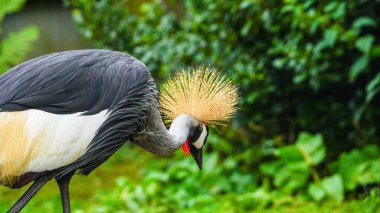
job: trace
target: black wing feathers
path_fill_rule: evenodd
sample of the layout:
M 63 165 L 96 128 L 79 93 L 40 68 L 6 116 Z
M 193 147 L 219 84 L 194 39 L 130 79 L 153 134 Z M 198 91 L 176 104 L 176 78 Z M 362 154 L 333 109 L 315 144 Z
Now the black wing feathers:
M 84 112 L 84 114 L 95 114 L 103 110 L 113 108 L 117 103 L 125 94 L 129 87 L 133 85 L 135 77 L 141 73 L 136 73 L 135 66 L 141 63 L 134 58 L 126 54 L 118 52 L 105 50 L 79 50 L 77 51 L 68 51 L 51 54 L 34 59 L 21 64 L 13 68 L 0 77 L 0 108 L 4 111 L 16 111 L 30 109 L 38 109 L 57 114 L 67 114 L 79 112 Z
M 86 175 L 105 161 L 124 144 L 127 140 L 132 138 L 134 134 L 142 130 L 146 125 L 152 104 L 157 105 L 157 99 L 158 93 L 153 80 L 150 75 L 144 75 L 140 76 L 136 75 L 135 83 L 128 91 L 122 99 L 110 113 L 106 121 L 102 124 L 87 150 L 85 154 L 72 164 L 60 170 L 59 176 L 63 176 L 78 168 L 81 173 Z

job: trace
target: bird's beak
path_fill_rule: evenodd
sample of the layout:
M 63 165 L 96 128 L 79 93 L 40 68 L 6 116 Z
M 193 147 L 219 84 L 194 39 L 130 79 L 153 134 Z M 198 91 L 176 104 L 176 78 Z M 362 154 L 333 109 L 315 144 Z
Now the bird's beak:
M 200 170 L 202 170 L 202 148 L 198 149 L 193 145 L 190 142 L 189 144 L 190 148 L 190 152 L 197 164 Z

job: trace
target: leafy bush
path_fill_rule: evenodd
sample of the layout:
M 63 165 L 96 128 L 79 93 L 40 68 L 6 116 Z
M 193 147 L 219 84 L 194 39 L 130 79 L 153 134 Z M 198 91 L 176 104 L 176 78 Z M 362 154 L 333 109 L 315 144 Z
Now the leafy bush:
M 326 160 L 326 148 L 321 134 L 313 135 L 306 133 L 301 133 L 297 139 L 296 144 L 281 147 L 273 150 L 272 154 L 278 159 L 262 164 L 260 168 L 264 175 L 269 176 L 273 181 L 274 190 L 279 190 L 283 196 L 299 192 L 296 194 L 308 194 L 310 198 L 318 202 L 325 198 L 330 198 L 338 202 L 342 202 L 344 198 L 344 191 L 351 191 L 359 186 L 365 187 L 371 184 L 376 184 L 380 183 L 380 176 L 379 172 L 380 167 L 379 150 L 376 146 L 371 145 L 367 146 L 362 149 L 355 149 L 347 153 L 343 153 L 337 161 L 331 163 L 335 168 L 330 171 L 330 176 L 320 177 L 321 175 L 318 169 L 319 165 Z
M 251 172 L 245 172 L 236 166 L 236 156 L 230 156 L 223 158 L 219 157 L 216 153 L 208 154 L 205 159 L 205 170 L 200 172 L 191 158 L 184 158 L 182 152 L 178 152 L 174 159 L 169 159 L 157 161 L 150 157 L 149 163 L 142 167 L 139 173 L 141 180 L 137 181 L 124 176 L 118 177 L 116 187 L 110 191 L 98 194 L 97 205 L 93 205 L 91 212 L 111 212 L 116 209 L 121 210 L 125 209 L 132 212 L 251 212 L 255 210 L 262 210 L 269 206 L 276 207 L 290 205 L 294 205 L 298 202 L 304 203 L 311 199 L 321 204 L 332 203 L 340 205 L 344 198 L 344 192 L 352 188 L 348 183 L 353 178 L 363 176 L 379 178 L 378 170 L 369 170 L 364 174 L 349 176 L 340 173 L 340 169 L 324 174 L 317 168 L 325 159 L 326 148 L 320 134 L 313 135 L 302 131 L 294 145 L 285 146 L 274 150 L 268 155 L 274 157 L 260 167 L 264 175 L 261 186 L 257 187 L 255 183 L 257 177 Z M 376 212 L 380 205 L 379 188 L 373 188 L 365 199 L 369 201 L 368 212 Z M 371 151 L 371 146 L 344 154 L 343 156 L 364 156 L 369 150 L 373 156 L 378 151 Z M 347 166 L 347 164 L 340 159 L 333 163 L 338 167 Z M 144 152 L 134 153 L 141 158 L 147 158 Z M 128 150 L 128 154 L 132 154 L 137 150 Z M 357 184 L 363 186 L 369 182 L 362 182 Z M 361 162 L 355 162 L 358 166 Z
M 361 149 L 355 149 L 350 152 L 342 154 L 339 158 L 338 162 L 338 167 L 337 172 L 342 176 L 346 190 L 352 190 L 356 189 L 360 185 L 375 185 L 380 183 L 380 157 L 379 159 L 380 153 L 379 148 L 373 145 L 369 145 Z
M 275 149 L 273 153 L 278 159 L 261 165 L 260 168 L 264 175 L 267 175 L 274 178 L 273 179 L 274 186 L 280 188 L 288 193 L 292 193 L 296 190 L 305 189 L 305 186 L 308 182 L 308 178 L 312 175 L 315 182 L 320 182 L 318 174 L 315 167 L 321 163 L 325 158 L 326 149 L 321 135 L 315 135 L 315 136 L 305 133 L 301 133 L 294 145 L 285 146 Z
M 24 60 L 27 54 L 32 48 L 32 43 L 37 40 L 38 36 L 38 29 L 33 26 L 29 26 L 22 29 L 18 32 L 13 32 L 9 33 L 8 37 L 0 41 L 0 74 L 1 74 L 9 69 L 13 66 L 16 65 Z M 0 23 L 1 23 L 5 15 L 16 12 L 21 8 L 25 1 L 26 0 L 0 0 Z M 1 34 L 1 28 L 0 30 L 0 36 Z
M 260 206 L 275 205 L 291 201 L 290 195 L 297 195 L 318 201 L 330 199 L 340 203 L 343 198 L 360 190 L 368 184 L 380 184 L 379 177 L 375 172 L 378 168 L 378 147 L 380 139 L 380 75 L 376 62 L 380 56 L 379 24 L 380 20 L 380 3 L 368 0 L 356 1 L 341 1 L 291 0 L 280 2 L 272 0 L 262 1 L 243 0 L 237 1 L 187 0 L 182 2 L 153 0 L 137 6 L 126 0 L 65 0 L 66 4 L 73 8 L 73 17 L 80 31 L 99 48 L 108 48 L 127 52 L 142 60 L 150 69 L 159 84 L 180 67 L 211 63 L 229 75 L 239 87 L 241 94 L 240 111 L 230 128 L 222 129 L 223 137 L 210 133 L 211 151 L 216 151 L 221 158 L 228 160 L 243 173 L 248 173 L 252 180 L 252 190 L 247 190 L 235 200 Z M 220 171 L 224 176 L 230 171 Z M 178 205 L 188 205 L 175 200 Z M 351 172 L 358 175 L 349 177 Z M 161 198 L 165 194 L 155 194 Z M 131 190 L 149 190 L 144 188 Z
M 207 63 L 212 63 L 228 74 L 240 86 L 242 97 L 238 126 L 232 130 L 231 140 L 240 141 L 242 146 L 249 146 L 249 141 L 277 137 L 279 143 L 292 142 L 299 131 L 321 132 L 329 147 L 333 148 L 336 154 L 355 145 L 367 144 L 371 141 L 379 141 L 380 133 L 376 118 L 380 118 L 380 78 L 375 61 L 380 55 L 379 39 L 374 35 L 379 34 L 379 3 L 367 0 L 359 1 L 331 1 L 323 2 L 312 0 L 303 1 L 291 0 L 280 4 L 276 1 L 252 1 L 248 0 L 219 2 L 208 0 L 185 0 L 183 6 L 185 11 L 174 12 L 164 7 L 171 4 L 157 1 L 142 4 L 139 9 L 128 7 L 130 1 L 122 0 L 113 1 L 107 0 L 96 1 L 66 0 L 74 8 L 73 15 L 82 33 L 99 47 L 110 48 L 128 52 L 145 62 L 159 82 L 179 67 Z
M 325 160 L 326 152 L 326 148 L 321 135 L 311 135 L 307 133 L 301 133 L 294 145 L 285 146 L 274 150 L 273 154 L 279 158 L 274 161 L 262 164 L 260 167 L 264 175 L 267 175 L 272 178 L 274 187 L 281 191 L 280 195 L 287 195 L 296 192 L 299 194 L 306 194 L 306 189 L 309 196 L 316 201 L 320 201 L 325 197 L 329 197 L 339 202 L 343 201 L 344 191 L 343 180 L 339 174 L 334 174 L 330 176 L 320 179 L 320 175 L 317 170 L 317 166 Z M 308 181 L 312 177 L 313 182 Z

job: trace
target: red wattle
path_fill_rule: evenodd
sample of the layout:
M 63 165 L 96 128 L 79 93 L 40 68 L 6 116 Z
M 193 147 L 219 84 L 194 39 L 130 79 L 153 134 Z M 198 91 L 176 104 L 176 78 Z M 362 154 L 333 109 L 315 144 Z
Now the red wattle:
M 190 155 L 189 154 L 190 149 L 189 144 L 187 139 L 185 143 L 185 144 L 182 145 L 182 149 L 186 156 Z

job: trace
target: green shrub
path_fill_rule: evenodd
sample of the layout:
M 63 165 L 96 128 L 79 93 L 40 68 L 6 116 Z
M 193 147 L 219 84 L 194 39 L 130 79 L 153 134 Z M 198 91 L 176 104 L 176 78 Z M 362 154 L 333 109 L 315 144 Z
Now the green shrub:
M 366 144 L 372 141 L 379 141 L 380 133 L 377 121 L 380 116 L 380 103 L 379 98 L 380 78 L 375 61 L 380 55 L 379 39 L 374 35 L 380 34 L 378 26 L 380 17 L 377 9 L 380 4 L 367 0 L 359 1 L 317 1 L 313 0 L 301 1 L 292 0 L 279 3 L 275 1 L 258 1 L 244 0 L 240 1 L 184 0 L 181 10 L 181 3 L 177 2 L 177 13 L 166 8 L 172 4 L 155 1 L 141 4 L 138 8 L 129 6 L 131 1 L 121 0 L 103 0 L 97 1 L 65 0 L 73 9 L 74 20 L 85 37 L 95 42 L 98 47 L 119 50 L 128 52 L 145 62 L 159 82 L 181 67 L 207 63 L 211 63 L 230 75 L 241 91 L 242 98 L 236 124 L 229 135 L 229 139 L 240 142 L 239 146 L 250 147 L 250 141 L 256 141 L 267 138 L 277 138 L 279 143 L 290 143 L 300 130 L 322 133 L 329 147 L 333 148 L 333 154 L 337 154 L 354 146 Z
M 84 36 L 100 48 L 107 48 L 128 52 L 146 64 L 159 84 L 179 68 L 204 64 L 212 64 L 228 75 L 239 86 L 241 97 L 239 113 L 228 128 L 221 129 L 222 135 L 210 134 L 211 150 L 217 151 L 222 158 L 229 156 L 239 171 L 257 175 L 251 183 L 255 189 L 238 198 L 252 204 L 260 196 L 260 205 L 267 206 L 274 200 L 279 203 L 291 200 L 288 196 L 296 194 L 319 201 L 329 198 L 339 202 L 344 198 L 343 192 L 353 192 L 366 184 L 379 184 L 379 176 L 372 176 L 379 163 L 372 157 L 364 158 L 351 166 L 346 164 L 358 158 L 356 152 L 366 153 L 366 149 L 377 150 L 380 139 L 380 75 L 376 61 L 380 58 L 380 25 L 380 2 L 371 0 L 345 1 L 289 0 L 285 1 L 263 0 L 218 1 L 204 0 L 165 1 L 155 0 L 142 3 L 139 7 L 127 0 L 65 0 L 66 4 L 73 8 L 73 17 Z M 372 175 L 350 180 L 345 173 L 350 169 Z M 299 149 L 309 154 L 311 158 L 306 161 Z M 302 130 L 316 135 L 301 134 L 296 138 Z M 310 140 L 312 145 L 305 147 L 303 143 Z M 278 158 L 273 161 L 273 151 Z M 319 179 L 315 174 L 324 174 Z M 292 180 L 296 176 L 298 181 Z
M 32 48 L 32 43 L 36 41 L 38 37 L 38 29 L 33 26 L 29 26 L 22 29 L 18 32 L 10 32 L 8 36 L 4 39 L 0 41 L 0 75 L 12 67 L 22 62 L 25 58 L 27 54 Z M 21 8 L 25 1 L 26 0 L 0 0 L 0 23 L 1 23 L 5 15 L 10 14 L 16 12 Z M 1 34 L 1 27 L 0 29 L 0 36 Z

